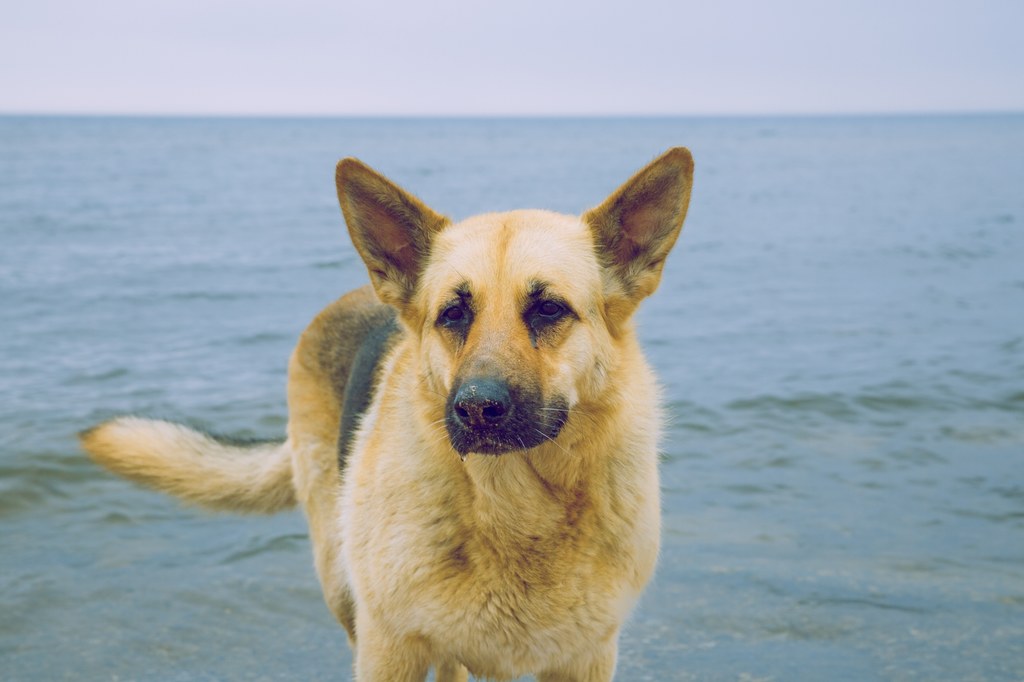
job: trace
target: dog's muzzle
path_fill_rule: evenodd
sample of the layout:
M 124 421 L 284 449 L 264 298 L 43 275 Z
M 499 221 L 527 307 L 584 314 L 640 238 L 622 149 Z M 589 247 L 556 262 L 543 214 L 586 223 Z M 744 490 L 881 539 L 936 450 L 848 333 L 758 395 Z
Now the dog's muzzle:
M 527 450 L 557 436 L 565 422 L 567 413 L 563 403 L 545 409 L 538 392 L 514 387 L 502 380 L 490 377 L 466 379 L 452 388 L 446 406 L 446 425 L 452 447 L 461 455 L 476 453 L 496 455 L 517 450 Z

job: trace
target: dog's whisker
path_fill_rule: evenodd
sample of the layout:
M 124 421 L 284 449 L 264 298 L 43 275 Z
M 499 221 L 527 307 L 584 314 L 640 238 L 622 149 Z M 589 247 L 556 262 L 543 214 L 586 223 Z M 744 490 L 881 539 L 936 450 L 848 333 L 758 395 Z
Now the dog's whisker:
M 554 438 L 543 432 L 538 429 L 533 429 L 538 433 L 545 439 L 549 442 L 553 444 L 563 451 L 564 453 L 568 454 L 569 450 L 565 447 Z
M 422 388 L 428 392 L 447 400 L 447 396 L 444 394 L 434 389 L 428 382 L 428 378 L 422 375 L 416 378 Z
M 567 422 L 572 419 L 577 419 L 593 426 L 600 426 L 599 422 L 591 415 L 579 408 L 563 408 L 541 407 L 541 411 L 557 413 L 564 416 Z
M 458 274 L 463 280 L 468 281 L 468 278 L 463 275 L 448 259 L 444 259 L 444 263 Z
M 446 445 L 448 441 L 448 435 L 446 431 L 436 429 L 432 429 L 426 434 L 427 438 L 425 439 L 427 445 L 433 447 Z

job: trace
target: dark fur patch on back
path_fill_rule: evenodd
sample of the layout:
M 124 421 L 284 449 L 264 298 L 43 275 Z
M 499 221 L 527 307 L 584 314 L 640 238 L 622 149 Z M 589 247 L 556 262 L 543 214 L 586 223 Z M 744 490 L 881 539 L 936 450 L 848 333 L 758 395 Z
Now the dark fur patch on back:
M 399 330 L 395 315 L 392 311 L 367 333 L 353 359 L 350 373 L 345 386 L 342 403 L 342 412 L 338 442 L 339 472 L 344 469 L 355 431 L 362 417 L 372 400 L 379 377 L 381 361 L 385 354 L 390 350 L 398 336 Z

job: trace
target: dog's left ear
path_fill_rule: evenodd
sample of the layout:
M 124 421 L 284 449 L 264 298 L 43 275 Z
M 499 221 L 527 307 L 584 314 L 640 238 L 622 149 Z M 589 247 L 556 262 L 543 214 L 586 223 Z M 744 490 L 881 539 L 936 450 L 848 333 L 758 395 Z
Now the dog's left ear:
M 337 164 L 336 179 L 339 201 L 353 243 L 368 268 L 372 285 L 381 300 L 402 310 L 408 304 L 416 287 L 428 255 L 433 236 L 449 222 L 447 218 L 434 212 L 417 198 L 357 159 L 347 157 Z
M 606 285 L 609 304 L 622 314 L 629 315 L 641 300 L 652 293 L 658 286 L 665 260 L 676 241 L 687 213 L 693 176 L 693 160 L 688 148 L 678 147 L 669 150 L 638 172 L 600 205 L 584 214 L 583 219 L 590 227 L 610 281 Z

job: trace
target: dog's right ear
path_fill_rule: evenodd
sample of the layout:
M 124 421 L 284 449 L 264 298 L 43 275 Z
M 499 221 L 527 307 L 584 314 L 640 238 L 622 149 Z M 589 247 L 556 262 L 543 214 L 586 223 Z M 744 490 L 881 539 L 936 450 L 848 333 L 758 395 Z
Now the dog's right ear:
M 382 301 L 401 309 L 409 303 L 425 264 L 433 236 L 449 222 L 447 218 L 434 212 L 418 199 L 357 159 L 347 158 L 337 163 L 336 182 L 339 201 L 353 243 L 367 267 L 373 287 Z

